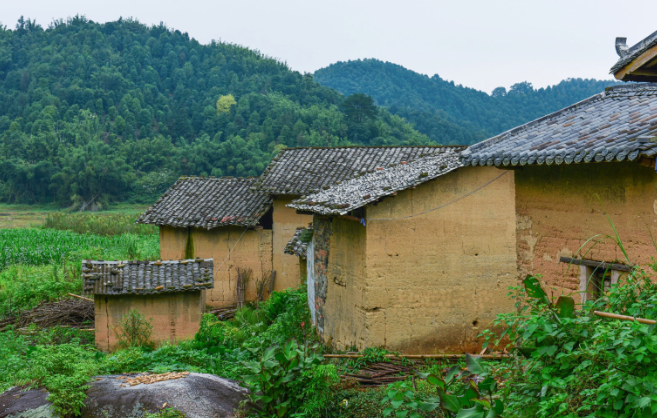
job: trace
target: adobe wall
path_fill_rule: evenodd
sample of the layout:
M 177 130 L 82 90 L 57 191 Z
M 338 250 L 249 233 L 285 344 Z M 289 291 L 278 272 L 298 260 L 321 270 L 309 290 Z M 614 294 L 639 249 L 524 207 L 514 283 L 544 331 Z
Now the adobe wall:
M 603 211 L 606 210 L 617 230 L 633 264 L 647 264 L 657 252 L 650 236 L 650 230 L 657 239 L 657 175 L 654 168 L 646 167 L 633 162 L 598 163 L 525 167 L 515 171 L 516 189 L 518 272 L 521 278 L 528 274 L 542 274 L 544 283 L 553 288 L 547 291 L 556 297 L 563 293 L 567 294 L 578 289 L 580 269 L 558 261 L 560 257 L 572 257 L 587 240 L 598 234 L 613 235 L 613 230 Z M 592 242 L 585 246 L 580 255 L 593 260 L 625 262 L 625 258 L 620 248 L 608 239 L 594 246 Z
M 282 196 L 278 195 L 273 198 L 273 269 L 276 271 L 275 290 L 281 290 L 292 287 L 297 287 L 300 283 L 300 270 L 299 259 L 296 255 L 284 254 L 284 248 L 295 234 L 297 227 L 306 227 L 312 220 L 312 215 L 303 215 L 297 214 L 295 209 L 286 207 L 295 197 Z
M 471 352 L 479 347 L 476 337 L 495 317 L 497 313 L 512 311 L 513 305 L 506 296 L 509 287 L 516 284 L 516 249 L 514 173 L 491 167 L 467 167 L 418 186 L 415 190 L 407 190 L 366 208 L 367 227 L 355 222 L 335 218 L 328 265 L 327 293 L 324 312 L 326 326 L 325 339 L 330 339 L 337 348 L 344 349 L 355 345 L 358 349 L 379 346 L 408 353 Z M 504 173 L 507 173 L 479 191 L 446 207 L 407 219 L 397 219 L 432 209 L 461 197 Z M 358 260 L 357 253 L 366 248 L 365 262 Z M 340 286 L 333 281 L 333 276 L 345 281 L 345 286 Z M 351 267 L 340 268 L 333 263 Z M 337 317 L 337 325 L 331 322 Z
M 201 229 L 193 229 L 191 234 L 193 241 L 194 257 L 209 258 L 214 258 L 214 288 L 207 291 L 206 301 L 209 306 L 216 307 L 232 306 L 237 303 L 236 287 L 237 277 L 237 268 L 251 268 L 253 272 L 252 279 L 247 285 L 246 300 L 256 300 L 255 279 L 261 277 L 263 273 L 272 270 L 272 231 L 261 229 L 244 231 L 243 227 L 225 226 L 209 230 Z M 161 227 L 161 259 L 179 259 L 183 257 L 187 243 L 187 230 L 183 228 Z
M 333 218 L 331 227 L 332 233 L 330 244 L 328 262 L 326 266 L 326 295 L 321 317 L 323 321 L 323 333 L 326 343 L 334 345 L 343 349 L 347 349 L 354 345 L 365 345 L 364 339 L 367 334 L 367 327 L 371 326 L 367 310 L 363 309 L 363 295 L 366 290 L 366 257 L 367 245 L 366 228 L 356 221 L 339 218 Z
M 154 330 L 150 339 L 157 344 L 167 341 L 174 343 L 180 340 L 193 338 L 200 326 L 202 316 L 205 310 L 205 301 L 201 291 L 189 291 L 148 295 L 94 295 L 95 315 L 95 338 L 97 349 L 104 351 L 112 351 L 119 347 L 114 329 L 119 325 L 121 319 L 132 309 L 136 309 L 150 320 Z

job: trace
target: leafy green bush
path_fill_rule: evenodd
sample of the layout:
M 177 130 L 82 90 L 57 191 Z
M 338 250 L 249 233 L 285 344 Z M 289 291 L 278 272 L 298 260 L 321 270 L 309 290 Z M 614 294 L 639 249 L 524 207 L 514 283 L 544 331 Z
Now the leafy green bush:
M 8 316 L 16 313 L 21 310 L 33 308 L 41 302 L 50 302 L 58 300 L 70 293 L 80 294 L 82 287 L 82 281 L 77 269 L 77 265 L 73 263 L 69 263 L 62 265 L 29 266 L 25 265 L 13 265 L 0 272 L 0 317 Z
M 152 350 L 144 347 L 134 347 L 122 350 L 118 350 L 107 357 L 101 365 L 102 371 L 109 374 L 137 372 L 145 372 L 162 373 L 174 371 L 181 371 L 204 372 L 209 373 L 213 372 L 212 363 L 212 357 L 192 347 L 190 343 L 184 341 L 176 345 L 164 344 L 156 350 Z
M 569 315 L 547 302 L 532 280 L 526 280 L 527 289 L 516 288 L 513 296 L 517 301 L 518 313 L 499 315 L 495 325 L 505 327 L 511 347 L 518 348 L 514 362 L 507 367 L 504 389 L 507 399 L 508 417 L 594 416 L 603 417 L 627 417 L 654 416 L 657 412 L 657 364 L 652 360 L 657 350 L 657 336 L 654 332 L 655 326 L 631 321 L 614 320 L 593 315 L 594 310 L 657 319 L 657 287 L 643 270 L 634 270 L 621 285 L 614 285 L 608 293 L 595 302 L 587 302 L 580 311 Z
M 266 349 L 258 361 L 244 362 L 246 366 L 252 374 L 243 376 L 244 382 L 251 391 L 249 397 L 255 404 L 254 410 L 260 417 L 284 417 L 297 411 L 304 402 L 304 390 L 306 383 L 310 380 L 308 371 L 321 362 L 322 357 L 314 352 L 317 347 L 305 348 L 301 349 L 295 339 L 291 339 L 281 348 L 277 344 Z
M 120 347 L 126 348 L 133 347 L 152 347 L 153 343 L 150 339 L 153 330 L 152 321 L 148 319 L 137 310 L 136 309 L 132 309 L 120 319 L 118 326 L 115 327 L 114 331 Z
M 0 391 L 14 385 L 21 385 L 44 386 L 50 393 L 48 400 L 53 403 L 56 411 L 63 416 L 79 414 L 83 406 L 90 379 L 98 370 L 99 353 L 89 346 L 80 345 L 78 341 L 56 345 L 43 344 L 34 342 L 23 336 L 15 334 L 11 331 L 0 333 Z

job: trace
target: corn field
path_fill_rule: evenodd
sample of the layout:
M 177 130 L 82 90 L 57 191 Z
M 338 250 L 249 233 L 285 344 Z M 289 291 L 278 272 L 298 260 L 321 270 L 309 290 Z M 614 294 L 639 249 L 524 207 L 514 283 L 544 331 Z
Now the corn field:
M 146 235 L 125 234 L 121 235 L 105 236 L 94 234 L 77 234 L 73 232 L 50 229 L 7 229 L 0 231 L 0 269 L 13 264 L 35 265 L 52 264 L 59 264 L 66 260 L 79 260 L 87 258 L 112 260 L 117 259 L 157 259 L 159 255 L 159 236 L 154 234 Z
M 44 228 L 71 231 L 81 234 L 88 234 L 107 235 L 107 236 L 128 234 L 145 235 L 158 234 L 158 229 L 155 225 L 134 224 L 139 215 L 133 214 L 111 213 L 98 214 L 85 212 L 71 213 L 56 212 L 47 215 L 44 224 Z

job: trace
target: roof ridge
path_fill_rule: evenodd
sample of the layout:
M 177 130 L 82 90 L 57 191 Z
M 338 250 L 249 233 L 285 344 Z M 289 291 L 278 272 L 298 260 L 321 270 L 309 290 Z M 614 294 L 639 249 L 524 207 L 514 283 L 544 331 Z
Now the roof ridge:
M 618 61 L 612 66 L 610 70 L 610 74 L 614 74 L 617 72 L 648 49 L 657 44 L 657 31 L 655 31 L 631 47 L 627 49 L 624 55 L 620 57 Z
M 467 148 L 467 145 L 378 145 L 374 146 L 362 145 L 349 145 L 345 146 L 335 146 L 337 147 L 326 146 L 292 147 L 283 148 L 279 152 L 291 150 L 314 149 L 344 149 L 365 148 L 369 149 L 382 148 L 394 149 L 395 148 Z

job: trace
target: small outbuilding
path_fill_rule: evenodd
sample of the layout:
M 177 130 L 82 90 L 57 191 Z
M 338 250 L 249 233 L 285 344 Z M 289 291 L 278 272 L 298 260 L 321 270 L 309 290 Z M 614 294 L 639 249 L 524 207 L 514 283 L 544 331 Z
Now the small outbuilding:
M 232 306 L 237 304 L 237 268 L 251 269 L 253 278 L 246 286 L 246 300 L 256 300 L 256 278 L 271 277 L 272 265 L 272 216 L 271 199 L 268 194 L 254 189 L 256 178 L 210 177 L 181 177 L 166 193 L 139 218 L 137 222 L 158 225 L 160 230 L 160 258 L 168 259 L 210 258 L 216 260 L 214 273 L 215 287 L 207 295 L 207 304 L 216 307 Z
M 86 294 L 93 295 L 95 310 L 95 339 L 97 348 L 104 351 L 111 351 L 117 348 L 118 342 L 115 331 L 121 320 L 130 310 L 135 309 L 151 321 L 153 328 L 151 339 L 154 343 L 168 341 L 173 343 L 179 340 L 193 338 L 199 328 L 205 309 L 205 291 L 214 287 L 213 259 L 192 259 L 176 261 L 103 261 L 83 260 L 83 289 Z

